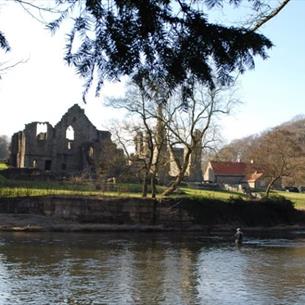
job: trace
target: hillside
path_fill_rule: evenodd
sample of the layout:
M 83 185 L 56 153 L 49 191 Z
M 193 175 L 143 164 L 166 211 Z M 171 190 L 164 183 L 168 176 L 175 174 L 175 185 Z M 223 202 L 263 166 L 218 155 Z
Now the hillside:
M 267 134 L 275 137 L 277 131 L 283 131 L 287 136 L 287 141 L 293 141 L 299 148 L 302 153 L 300 157 L 298 157 L 298 162 L 305 165 L 305 118 L 304 115 L 302 115 L 295 117 L 291 120 L 282 124 L 266 130 L 259 134 L 252 135 L 247 137 L 235 140 L 221 148 L 215 156 L 215 158 L 220 160 L 227 161 L 234 161 L 251 162 L 255 157 L 258 153 L 257 147 L 258 149 L 259 144 L 262 140 Z M 305 178 L 304 171 L 300 169 L 296 169 L 293 177 L 285 178 L 285 185 L 305 185 Z

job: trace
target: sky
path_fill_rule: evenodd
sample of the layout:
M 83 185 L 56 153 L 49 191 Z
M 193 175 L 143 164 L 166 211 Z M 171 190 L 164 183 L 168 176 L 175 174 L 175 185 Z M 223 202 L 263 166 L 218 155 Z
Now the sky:
M 47 121 L 55 125 L 68 108 L 77 103 L 84 109 L 88 117 L 98 129 L 107 129 L 113 119 L 120 118 L 123 114 L 119 111 L 103 106 L 104 96 L 119 95 L 124 95 L 124 82 L 116 83 L 106 82 L 103 88 L 101 97 L 97 98 L 93 94 L 89 94 L 86 105 L 82 102 L 83 82 L 76 74 L 73 68 L 68 66 L 63 60 L 65 40 L 65 28 L 53 35 L 29 15 L 18 5 L 12 1 L 7 4 L 0 0 L 0 30 L 4 32 L 13 50 L 6 54 L 0 53 L 1 58 L 0 63 L 7 62 L 13 63 L 19 60 L 26 61 L 7 72 L 0 81 L 0 135 L 4 134 L 10 136 L 15 132 L 23 129 L 25 124 L 34 121 Z M 261 28 L 260 32 L 265 35 L 273 42 L 274 46 L 268 53 L 269 57 L 266 61 L 256 58 L 256 69 L 247 72 L 240 77 L 238 87 L 238 97 L 241 103 L 233 109 L 232 114 L 220 122 L 222 135 L 226 142 L 260 132 L 289 120 L 298 115 L 305 114 L 305 41 L 304 35 L 305 23 L 305 0 L 292 0 L 282 12 Z

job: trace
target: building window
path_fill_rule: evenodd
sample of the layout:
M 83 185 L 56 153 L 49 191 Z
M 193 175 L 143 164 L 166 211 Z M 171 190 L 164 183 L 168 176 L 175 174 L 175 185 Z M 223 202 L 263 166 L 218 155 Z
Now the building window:
M 92 159 L 94 155 L 94 150 L 92 146 L 90 146 L 89 149 L 88 154 L 90 159 L 91 158 Z
M 33 168 L 37 168 L 37 160 L 33 160 L 32 165 Z
M 52 162 L 51 160 L 45 160 L 45 170 L 51 170 L 51 166 Z
M 73 141 L 75 136 L 73 127 L 70 125 L 66 130 L 66 139 L 71 140 L 69 141 Z
M 46 123 L 37 123 L 36 128 L 36 136 L 39 141 L 42 141 L 47 139 L 47 131 L 48 127 Z

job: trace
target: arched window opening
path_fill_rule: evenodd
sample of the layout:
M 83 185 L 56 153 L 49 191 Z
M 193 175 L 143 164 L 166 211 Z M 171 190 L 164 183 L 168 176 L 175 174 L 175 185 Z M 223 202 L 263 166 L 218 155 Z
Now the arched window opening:
M 33 168 L 37 168 L 37 160 L 33 160 L 32 165 Z
M 88 154 L 89 158 L 91 158 L 92 159 L 94 155 L 94 149 L 91 145 L 89 148 Z
M 47 131 L 48 127 L 46 123 L 37 123 L 36 128 L 36 136 L 38 140 L 46 140 L 47 138 Z
M 73 141 L 75 136 L 74 134 L 74 130 L 72 126 L 70 124 L 66 130 L 66 139 L 69 139 L 67 140 Z

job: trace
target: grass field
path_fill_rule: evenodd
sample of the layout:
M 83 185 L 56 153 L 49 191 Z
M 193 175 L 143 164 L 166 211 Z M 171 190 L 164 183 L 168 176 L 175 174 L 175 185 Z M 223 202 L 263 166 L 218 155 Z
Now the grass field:
M 3 170 L 7 168 L 7 165 L 5 163 L 1 162 L 0 163 L 0 170 Z
M 51 188 L 47 189 L 38 188 L 32 187 L 34 188 L 14 187 L 0 187 L 0 197 L 13 197 L 36 196 L 56 195 L 71 196 L 81 196 L 88 197 L 86 196 L 105 197 L 140 197 L 140 193 L 124 193 L 120 192 L 102 191 L 87 191 L 81 190 L 83 191 Z
M 187 188 L 181 188 L 182 191 L 188 196 L 194 198 L 205 198 L 223 200 L 225 201 L 234 198 L 242 198 L 246 199 L 247 198 L 245 194 L 240 193 L 236 192 L 223 191 L 219 190 L 220 191 L 203 190 Z
M 48 182 L 44 181 L 28 181 L 10 180 L 3 178 L 0 173 L 0 196 L 5 197 L 32 196 L 54 195 L 95 196 L 109 196 L 132 197 L 137 197 L 141 196 L 142 186 L 139 184 L 128 184 L 106 185 L 102 186 L 100 190 L 96 190 L 96 184 L 92 182 L 86 182 L 76 183 L 72 181 L 66 181 L 58 182 L 52 181 Z M 181 188 L 177 194 L 173 195 L 173 197 L 181 197 L 186 196 L 196 198 L 204 198 L 224 200 L 228 200 L 234 197 L 247 197 L 243 194 L 224 191 L 211 191 L 185 188 Z M 158 186 L 157 190 L 160 195 L 165 188 L 165 187 Z
M 189 196 L 191 197 L 215 199 L 223 200 L 225 201 L 234 198 L 242 198 L 246 200 L 247 200 L 247 198 L 245 194 L 235 192 L 221 191 L 196 190 L 194 189 L 183 188 L 182 190 Z M 273 196 L 282 196 L 289 200 L 294 204 L 295 208 L 305 210 L 305 193 L 297 193 L 281 191 L 275 191 L 270 194 Z
M 76 196 L 91 196 L 102 197 L 106 196 L 117 197 L 141 197 L 141 185 L 137 184 L 120 184 L 113 186 L 104 186 L 99 190 L 96 189 L 96 184 L 91 182 L 83 183 L 76 183 L 72 181 L 57 182 L 35 181 L 26 181 L 6 180 L 0 173 L 0 197 L 36 196 L 53 195 Z M 178 193 L 172 196 L 175 197 L 181 197 L 186 196 L 194 198 L 202 199 L 206 198 L 226 201 L 235 198 L 242 198 L 247 200 L 247 195 L 238 192 L 202 190 L 182 187 Z M 298 209 L 305 209 L 305 193 L 283 192 L 273 192 L 272 195 L 278 196 L 282 196 L 293 202 L 295 207 Z M 159 187 L 158 190 L 160 194 L 165 187 Z M 0 163 L 0 169 L 6 167 Z
M 297 193 L 291 192 L 279 191 L 274 194 L 277 194 L 286 198 L 294 203 L 295 208 L 305 210 L 305 193 Z
M 118 185 L 114 187 L 110 186 L 106 186 L 101 189 L 97 190 L 96 185 L 92 183 L 76 184 L 72 182 L 61 182 L 29 181 L 24 181 L 8 180 L 0 176 L 0 197 L 8 197 L 31 196 L 59 195 L 72 196 L 96 196 L 100 197 L 105 196 L 136 197 L 138 197 L 141 195 L 140 191 L 137 191 L 137 188 L 133 186 L 129 188 L 128 186 L 124 185 Z
M 132 197 L 140 197 L 142 188 L 141 184 L 120 184 L 113 186 L 110 185 L 101 187 L 101 190 L 97 190 L 95 183 L 90 182 L 84 183 L 75 183 L 67 181 L 59 183 L 60 182 L 30 181 L 26 181 L 8 180 L 0 176 L 0 197 L 34 196 L 53 195 L 82 196 L 100 196 L 98 197 L 107 196 Z M 245 194 L 222 191 L 210 191 L 185 188 L 181 188 L 179 192 L 172 197 L 181 197 L 186 196 L 196 198 L 204 198 L 224 200 L 228 200 L 234 197 L 242 197 L 246 198 Z M 157 190 L 160 195 L 165 188 L 163 187 L 158 187 Z

